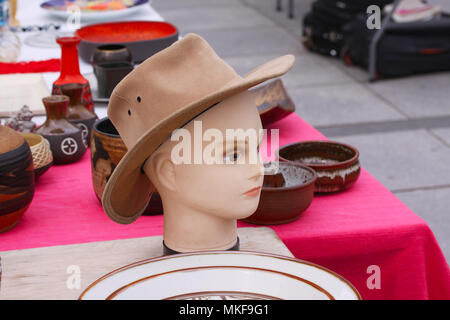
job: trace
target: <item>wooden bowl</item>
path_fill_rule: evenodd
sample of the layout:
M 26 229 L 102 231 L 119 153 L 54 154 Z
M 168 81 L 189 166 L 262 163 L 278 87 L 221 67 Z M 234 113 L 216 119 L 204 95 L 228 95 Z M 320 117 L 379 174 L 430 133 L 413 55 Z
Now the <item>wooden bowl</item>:
M 91 168 L 94 190 L 97 198 L 101 201 L 105 186 L 109 178 L 120 161 L 127 151 L 127 148 L 114 126 L 107 116 L 96 121 L 93 128 L 93 133 L 91 141 Z M 161 198 L 157 192 L 154 192 L 149 203 L 143 215 L 155 215 L 163 213 Z
M 49 143 L 47 139 L 42 136 L 38 134 L 30 133 L 23 133 L 19 133 L 22 135 L 30 147 L 32 154 L 33 158 L 33 162 L 35 177 L 38 178 L 52 166 L 53 162 L 53 158 Z
M 75 35 L 81 38 L 82 40 L 78 47 L 80 56 L 86 63 L 91 63 L 94 52 L 98 46 L 106 44 L 114 44 L 123 45 L 127 47 L 131 53 L 131 56 L 134 63 L 140 63 L 156 53 L 166 48 L 178 40 L 178 31 L 176 27 L 171 24 L 166 22 L 146 21 L 127 21 L 123 22 L 114 22 L 89 25 L 76 30 Z
M 270 225 L 287 223 L 297 220 L 300 216 L 310 205 L 312 201 L 314 193 L 314 186 L 316 179 L 316 173 L 311 168 L 292 162 L 279 162 L 279 173 L 272 175 L 265 175 L 259 203 L 258 207 L 254 214 L 242 221 L 257 224 Z
M 0 125 L 0 233 L 12 229 L 18 222 L 27 209 L 33 198 L 35 185 L 34 179 L 33 162 L 32 154 L 29 145 L 21 135 L 10 128 Z
M 315 170 L 317 174 L 317 179 L 315 188 L 315 192 L 322 193 L 337 192 L 351 187 L 356 181 L 360 174 L 359 153 L 357 149 L 351 146 L 337 142 L 329 141 L 306 141 L 282 146 L 278 151 L 280 161 L 291 161 L 303 164 Z

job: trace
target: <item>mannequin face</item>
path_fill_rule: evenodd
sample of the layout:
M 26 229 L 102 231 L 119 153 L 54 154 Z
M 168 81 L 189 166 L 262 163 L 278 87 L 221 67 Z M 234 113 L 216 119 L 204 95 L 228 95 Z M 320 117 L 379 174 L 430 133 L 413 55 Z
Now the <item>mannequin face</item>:
M 177 201 L 180 205 L 205 214 L 225 219 L 240 219 L 251 215 L 257 209 L 264 174 L 263 167 L 258 154 L 262 136 L 260 136 L 262 127 L 259 114 L 254 101 L 252 94 L 247 91 L 231 97 L 218 104 L 196 118 L 195 122 L 201 121 L 202 135 L 209 129 L 214 129 L 216 133 L 221 133 L 223 141 L 212 139 L 206 142 L 203 136 L 201 143 L 203 151 L 208 147 L 215 146 L 214 159 L 223 160 L 222 164 L 218 160 L 209 165 L 204 157 L 201 164 L 194 164 L 194 154 L 198 148 L 194 142 L 195 124 L 193 120 L 184 127 L 191 135 L 191 164 L 174 164 L 172 151 L 180 141 L 166 141 L 150 158 L 145 165 L 145 171 L 160 193 L 163 201 Z M 227 138 L 227 129 L 240 129 L 253 131 L 256 138 L 252 140 L 249 136 L 231 137 Z

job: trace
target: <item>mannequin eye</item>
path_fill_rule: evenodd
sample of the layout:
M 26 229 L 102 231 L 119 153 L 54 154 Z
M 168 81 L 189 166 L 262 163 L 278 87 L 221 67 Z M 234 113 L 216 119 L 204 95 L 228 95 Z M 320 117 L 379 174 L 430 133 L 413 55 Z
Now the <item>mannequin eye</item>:
M 141 98 L 139 95 L 137 98 L 137 102 L 140 103 L 141 102 Z
M 224 162 L 229 164 L 236 163 L 241 157 L 242 156 L 240 152 L 236 151 L 228 153 L 224 157 Z
M 129 108 L 128 111 L 128 115 L 131 116 L 131 112 Z

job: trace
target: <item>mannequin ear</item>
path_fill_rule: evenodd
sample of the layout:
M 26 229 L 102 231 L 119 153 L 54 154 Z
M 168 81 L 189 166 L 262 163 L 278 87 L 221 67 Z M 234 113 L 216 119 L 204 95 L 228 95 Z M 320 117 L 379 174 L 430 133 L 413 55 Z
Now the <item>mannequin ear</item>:
M 144 166 L 144 170 L 148 177 L 155 178 L 162 187 L 167 189 L 171 191 L 177 191 L 177 188 L 175 176 L 175 166 L 171 160 L 166 157 L 161 153 L 156 153 L 149 158 Z

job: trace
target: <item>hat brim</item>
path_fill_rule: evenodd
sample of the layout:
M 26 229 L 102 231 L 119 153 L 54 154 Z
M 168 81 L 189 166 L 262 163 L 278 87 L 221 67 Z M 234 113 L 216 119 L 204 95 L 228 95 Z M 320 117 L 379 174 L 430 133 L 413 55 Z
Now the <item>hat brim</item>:
M 239 78 L 213 93 L 180 109 L 169 117 L 162 120 L 147 131 L 125 155 L 121 160 L 106 184 L 102 198 L 102 204 L 105 211 L 112 220 L 121 224 L 129 224 L 133 222 L 141 215 L 147 206 L 154 188 L 151 182 L 142 170 L 142 165 L 146 160 L 172 133 L 176 129 L 181 127 L 215 104 L 229 97 L 239 93 L 270 79 L 281 76 L 291 69 L 295 60 L 294 55 L 286 55 L 270 61 L 260 66 L 243 77 Z

